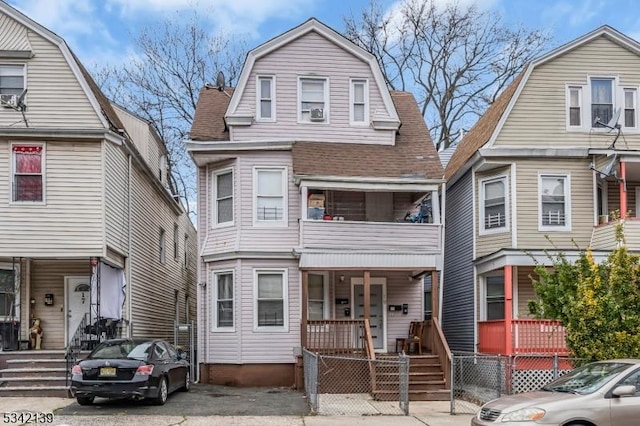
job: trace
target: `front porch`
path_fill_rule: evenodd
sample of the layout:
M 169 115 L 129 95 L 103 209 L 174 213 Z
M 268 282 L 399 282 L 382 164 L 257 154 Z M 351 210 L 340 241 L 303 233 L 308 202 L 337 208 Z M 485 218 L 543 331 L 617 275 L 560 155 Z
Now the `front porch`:
M 522 319 L 513 319 L 509 321 L 503 320 L 481 321 L 478 324 L 478 332 L 479 338 L 478 349 L 479 353 L 508 355 L 527 354 L 550 354 L 567 355 L 568 351 L 565 341 L 566 336 L 565 329 L 558 321 L 550 320 Z

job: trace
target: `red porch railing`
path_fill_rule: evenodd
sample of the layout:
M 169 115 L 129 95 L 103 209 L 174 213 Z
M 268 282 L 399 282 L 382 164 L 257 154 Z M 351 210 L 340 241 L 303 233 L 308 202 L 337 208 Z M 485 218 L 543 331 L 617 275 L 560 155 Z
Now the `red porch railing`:
M 518 319 L 513 319 L 511 330 L 513 343 L 512 348 L 506 348 L 506 335 L 505 320 L 482 321 L 478 323 L 479 339 L 479 352 L 497 354 L 540 353 L 547 353 L 568 354 L 565 329 L 558 321 L 552 320 Z

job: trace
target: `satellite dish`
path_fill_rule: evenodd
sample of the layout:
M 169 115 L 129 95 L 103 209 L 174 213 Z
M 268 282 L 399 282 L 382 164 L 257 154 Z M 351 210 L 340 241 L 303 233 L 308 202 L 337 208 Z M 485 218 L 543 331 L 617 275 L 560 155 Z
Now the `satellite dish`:
M 22 112 L 26 110 L 26 105 L 24 104 L 24 100 L 28 89 L 24 89 L 23 91 L 18 97 L 16 101 L 16 109 Z
M 218 90 L 222 91 L 225 85 L 225 81 L 223 72 L 221 71 L 219 71 L 216 78 L 216 85 L 218 89 Z
M 600 172 L 601 178 L 612 176 L 612 172 L 614 167 L 617 163 L 617 155 L 613 155 L 610 160 Z
M 619 126 L 618 121 L 621 114 L 621 108 L 617 108 L 614 112 L 614 113 L 610 121 L 604 126 L 612 130 L 618 128 L 619 128 Z

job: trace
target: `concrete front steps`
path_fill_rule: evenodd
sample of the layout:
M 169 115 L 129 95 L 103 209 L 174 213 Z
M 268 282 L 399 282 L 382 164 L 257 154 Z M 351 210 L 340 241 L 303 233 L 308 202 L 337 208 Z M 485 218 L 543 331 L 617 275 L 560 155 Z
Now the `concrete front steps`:
M 436 355 L 411 355 L 409 366 L 409 401 L 450 401 L 450 391 L 446 385 L 442 368 Z M 394 400 L 398 400 L 398 394 L 399 380 L 397 372 L 376 372 L 376 389 L 373 393 L 374 399 L 383 401 Z M 376 358 L 385 359 L 397 359 L 397 355 L 383 355 Z
M 67 367 L 64 350 L 29 350 L 27 351 L 10 351 L 0 352 L 0 397 L 8 396 L 15 397 L 70 397 L 69 389 L 67 381 Z

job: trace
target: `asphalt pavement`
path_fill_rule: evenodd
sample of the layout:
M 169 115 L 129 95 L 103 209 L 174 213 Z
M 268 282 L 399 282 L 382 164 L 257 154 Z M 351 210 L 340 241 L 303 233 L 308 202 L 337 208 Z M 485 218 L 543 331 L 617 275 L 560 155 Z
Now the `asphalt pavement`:
M 304 394 L 287 388 L 239 388 L 194 384 L 190 393 L 177 392 L 171 395 L 164 406 L 156 406 L 143 401 L 112 400 L 98 399 L 91 406 L 81 406 L 72 398 L 44 398 L 0 397 L 0 411 L 3 417 L 1 424 L 25 424 L 26 420 L 21 422 L 4 416 L 5 413 L 53 413 L 53 422 L 40 423 L 61 426 L 142 426 L 146 425 L 169 426 L 241 425 L 246 426 L 338 426 L 356 425 L 385 426 L 390 424 L 401 426 L 466 426 L 470 424 L 471 415 L 449 415 L 449 401 L 435 402 L 410 402 L 410 415 L 327 416 L 310 414 Z

